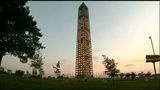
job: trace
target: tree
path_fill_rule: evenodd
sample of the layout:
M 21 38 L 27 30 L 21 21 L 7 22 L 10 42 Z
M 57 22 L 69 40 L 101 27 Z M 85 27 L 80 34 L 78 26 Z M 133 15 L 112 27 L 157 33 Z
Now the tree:
M 120 73 L 120 78 L 123 79 L 125 75 L 124 73 Z
M 144 72 L 139 72 L 141 73 L 138 73 L 139 78 L 144 78 L 144 74 L 145 76 Z
M 58 79 L 61 75 L 60 68 L 60 62 L 58 61 L 55 67 L 54 65 L 53 68 L 56 70 L 54 71 L 57 76 Z
M 43 68 L 40 68 L 38 69 L 39 73 L 40 76 L 44 75 L 44 71 Z
M 40 52 L 39 50 L 37 53 L 36 51 L 36 53 L 31 60 L 31 62 L 30 66 L 33 67 L 33 72 L 36 72 L 39 71 L 39 75 L 42 76 L 44 73 L 44 71 L 42 67 L 44 63 L 43 62 L 43 58 L 41 53 Z M 34 75 L 37 75 L 37 72 L 36 74 L 34 73 Z
M 130 73 L 126 73 L 125 76 L 125 78 L 129 79 L 131 75 Z
M 145 76 L 150 77 L 151 77 L 151 72 L 147 72 L 145 75 Z
M 131 76 L 132 80 L 134 80 L 136 76 L 136 73 L 135 72 L 131 72 Z
M 34 67 L 32 71 L 32 76 L 35 76 L 33 77 L 37 76 L 37 71 Z
M 28 72 L 30 71 L 26 71 L 25 77 L 30 77 L 32 75 Z
M 36 24 L 37 24 L 35 20 L 33 20 L 33 16 L 29 15 L 30 11 L 29 12 L 29 7 L 25 6 L 27 0 L 2 0 L 0 6 L 0 67 L 3 56 L 8 55 L 8 54 L 11 55 L 18 57 L 22 63 L 26 63 L 28 58 L 32 58 L 36 51 L 43 48 L 45 47 L 41 45 L 43 44 L 39 42 L 40 38 L 42 35 L 39 28 L 37 28 Z
M 114 62 L 115 60 L 114 59 L 110 59 L 104 55 L 101 55 L 105 58 L 104 59 L 103 63 L 106 69 L 105 72 L 109 77 L 113 77 L 118 76 L 119 70 L 117 68 L 116 64 L 119 64 Z
M 147 72 L 145 75 L 145 77 L 150 78 L 151 76 L 151 72 Z
M 20 70 L 16 70 L 15 75 L 18 76 L 22 77 L 24 75 L 24 71 Z
M 113 87 L 115 85 L 114 78 L 116 75 L 117 77 L 119 72 L 120 72 L 117 68 L 116 64 L 119 64 L 114 62 L 115 60 L 114 59 L 110 59 L 104 55 L 102 55 L 104 59 L 103 63 L 105 67 L 106 68 L 105 73 L 106 74 L 110 77 L 112 78 L 113 82 Z

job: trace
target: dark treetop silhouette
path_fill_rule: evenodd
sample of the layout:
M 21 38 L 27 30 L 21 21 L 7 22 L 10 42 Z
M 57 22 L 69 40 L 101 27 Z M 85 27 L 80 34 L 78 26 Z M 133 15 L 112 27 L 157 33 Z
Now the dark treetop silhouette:
M 114 59 L 110 59 L 104 55 L 102 55 L 104 59 L 103 63 L 105 67 L 106 68 L 105 73 L 106 74 L 110 77 L 114 77 L 119 75 L 117 74 L 121 71 L 118 69 L 117 70 L 117 65 L 115 65 L 119 63 L 115 63 L 115 60 Z
M 20 61 L 24 63 L 28 61 L 27 60 L 28 58 L 32 58 L 36 51 L 40 49 L 44 48 L 40 42 L 39 41 L 40 37 L 42 37 L 42 35 L 36 25 L 36 21 L 34 21 L 32 16 L 30 15 L 29 14 L 29 7 L 23 6 L 26 4 L 27 0 L 2 0 L 0 4 L 0 64 L 1 66 L 2 57 L 7 54 L 13 55 L 18 57 L 19 59 L 20 57 Z
M 59 63 L 55 64 L 57 65 L 52 67 L 56 70 L 54 71 L 58 78 L 59 77 L 61 76 L 60 65 L 60 61 L 57 62 Z

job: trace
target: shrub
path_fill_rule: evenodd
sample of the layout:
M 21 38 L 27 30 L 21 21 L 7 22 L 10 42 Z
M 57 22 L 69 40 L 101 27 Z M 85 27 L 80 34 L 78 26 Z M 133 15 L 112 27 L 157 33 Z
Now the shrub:
M 24 75 L 24 71 L 20 70 L 16 70 L 15 75 L 18 76 L 22 77 Z
M 4 67 L 1 67 L 0 65 L 0 72 L 4 72 Z

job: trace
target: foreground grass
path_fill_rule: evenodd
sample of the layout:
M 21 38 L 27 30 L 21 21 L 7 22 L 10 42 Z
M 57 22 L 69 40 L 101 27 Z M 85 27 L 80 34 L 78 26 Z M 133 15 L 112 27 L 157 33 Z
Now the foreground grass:
M 10 90 L 17 89 L 45 89 L 43 90 L 50 89 L 82 89 L 87 89 L 91 90 L 96 89 L 98 90 L 103 89 L 127 89 L 125 90 L 132 89 L 136 90 L 139 89 L 143 89 L 156 90 L 160 89 L 159 83 L 160 85 L 160 80 L 147 80 L 149 81 L 141 80 L 116 80 L 115 82 L 115 86 L 113 86 L 112 81 L 106 81 L 108 82 L 101 80 L 95 79 L 91 79 L 86 82 L 82 81 L 83 80 L 73 79 L 63 79 L 65 80 L 59 79 L 45 79 L 27 78 L 23 78 L 15 76 L 0 74 L 0 90 L 7 89 L 12 89 Z

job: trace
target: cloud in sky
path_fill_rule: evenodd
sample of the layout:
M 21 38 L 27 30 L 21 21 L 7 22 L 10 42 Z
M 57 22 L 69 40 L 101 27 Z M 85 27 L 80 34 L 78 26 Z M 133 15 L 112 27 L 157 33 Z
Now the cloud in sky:
M 132 67 L 136 65 L 133 64 L 128 64 L 124 65 L 124 67 Z

